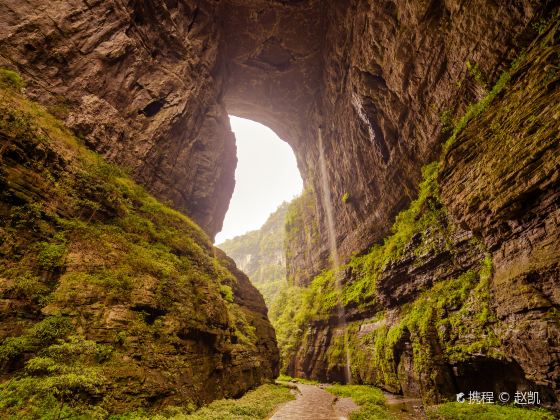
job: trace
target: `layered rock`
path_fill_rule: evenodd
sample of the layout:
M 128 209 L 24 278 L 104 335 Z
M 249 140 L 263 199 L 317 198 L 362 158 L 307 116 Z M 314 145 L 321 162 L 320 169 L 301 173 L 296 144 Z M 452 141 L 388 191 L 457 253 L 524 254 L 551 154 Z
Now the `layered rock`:
M 179 405 L 187 410 L 221 397 L 236 397 L 278 375 L 278 353 L 274 331 L 268 320 L 264 300 L 248 279 L 223 252 L 213 247 L 205 233 L 187 217 L 163 205 L 130 179 L 126 173 L 89 151 L 56 119 L 6 86 L 17 75 L 1 70 L 0 75 L 1 116 L 0 179 L 0 340 L 0 397 L 3 416 L 28 417 L 51 415 L 105 417 L 109 414 Z
M 292 326 L 297 344 L 290 347 L 291 355 L 285 367 L 290 374 L 326 380 L 344 380 L 345 348 L 349 348 L 353 381 L 376 384 L 393 392 L 422 397 L 426 401 L 439 401 L 470 389 L 498 392 L 537 391 L 543 403 L 558 408 L 559 393 L 558 346 L 559 329 L 557 284 L 559 259 L 558 170 L 560 151 L 558 73 L 554 69 L 558 62 L 560 21 L 554 16 L 541 23 L 541 33 L 481 101 L 471 106 L 462 118 L 458 117 L 441 162 L 427 166 L 417 201 L 397 217 L 390 236 L 363 256 L 353 258 L 342 269 L 342 289 L 337 291 L 334 273 L 324 273 L 302 290 L 303 300 Z M 343 304 L 347 326 L 341 325 L 338 307 Z
M 420 168 L 438 155 L 442 128 L 450 122 L 444 117 L 463 112 L 468 103 L 479 98 L 483 90 L 477 78 L 489 87 L 506 64 L 534 33 L 529 24 L 542 8 L 542 3 L 529 1 L 493 4 L 483 1 L 465 3 L 442 1 L 425 2 L 385 1 L 380 2 L 344 1 L 325 7 L 325 34 L 322 81 L 315 106 L 304 114 L 306 147 L 301 151 L 295 147 L 305 184 L 317 193 L 316 216 L 321 238 L 327 238 L 328 232 L 321 196 L 321 183 L 318 165 L 318 127 L 322 126 L 323 141 L 339 251 L 342 260 L 346 260 L 355 252 L 361 252 L 387 234 L 394 217 L 413 198 L 420 175 Z M 326 268 L 324 255 L 328 255 L 328 241 L 322 240 L 315 249 L 314 266 Z M 289 273 L 294 278 L 298 270 L 306 271 L 310 265 L 294 265 Z M 476 72 L 468 70 L 470 66 L 478 68 Z M 295 249 L 303 246 L 294 242 Z
M 551 69 L 559 64 L 560 47 L 559 42 L 560 23 L 556 22 L 553 29 L 543 34 L 535 42 L 541 48 L 533 47 L 523 57 L 521 63 L 511 74 L 510 85 L 500 102 L 467 127 L 447 153 L 442 174 L 442 196 L 454 220 L 477 234 L 492 254 L 495 270 L 492 284 L 495 308 L 500 325 L 497 330 L 508 358 L 517 362 L 527 377 L 559 394 L 560 322 L 557 313 L 560 303 L 560 289 L 558 283 L 560 276 L 560 166 L 560 108 L 559 73 Z
M 558 274 L 557 113 L 556 34 L 533 50 L 534 60 L 526 60 L 509 84 L 515 87 L 457 138 L 441 168 L 441 195 L 431 199 L 448 208 L 447 214 L 415 231 L 420 237 L 394 236 L 398 253 L 367 250 L 387 235 L 396 215 L 412 201 L 423 165 L 437 158 L 453 116 L 463 115 L 468 103 L 482 98 L 516 54 L 548 24 L 543 19 L 556 3 L 530 0 L 500 2 L 439 0 L 425 2 L 345 0 L 337 2 L 260 0 L 157 0 L 128 2 L 9 0 L 0 3 L 0 64 L 19 68 L 29 81 L 27 93 L 61 116 L 91 148 L 129 169 L 135 178 L 157 196 L 193 217 L 211 237 L 219 230 L 233 186 L 234 148 L 225 110 L 268 124 L 293 146 L 309 194 L 297 203 L 288 226 L 287 275 L 297 286 L 314 286 L 321 315 L 297 348 L 291 340 L 288 350 L 296 352 L 290 370 L 314 377 L 341 378 L 340 346 L 347 340 L 333 315 L 338 294 L 322 295 L 337 280 L 333 274 L 313 277 L 330 265 L 323 185 L 327 185 L 332 201 L 336 240 L 342 260 L 350 264 L 343 277 L 347 294 L 341 297 L 363 350 L 355 377 L 397 391 L 439 400 L 460 383 L 466 386 L 482 370 L 493 371 L 492 387 L 500 386 L 499 373 L 510 371 L 507 381 L 524 388 L 544 390 L 549 404 L 558 400 L 557 343 Z M 365 356 L 382 340 L 389 340 L 387 355 L 368 365 Z M 99 194 L 94 197 L 108 217 L 118 214 Z M 326 162 L 326 180 L 319 169 L 319 134 Z M 422 308 L 434 310 L 437 329 L 415 321 L 434 321 Z M 457 320 L 468 320 L 476 332 L 469 337 Z M 97 208 L 86 202 L 89 210 L 79 217 L 100 217 Z M 487 252 L 495 273 L 479 259 Z M 433 209 L 415 209 L 415 216 L 429 215 Z M 369 275 L 366 255 L 377 261 Z M 27 314 L 36 310 L 24 305 L 18 313 Z M 436 307 L 430 304 L 430 293 L 438 298 Z M 483 243 L 465 241 L 473 235 Z M 375 282 L 363 282 L 374 272 Z
M 222 79 L 214 76 L 219 42 L 214 20 L 216 6 L 212 3 L 192 0 L 107 2 L 103 1 L 51 1 L 34 0 L 29 2 L 3 1 L 0 5 L 0 65 L 16 66 L 28 81 L 27 94 L 47 105 L 83 138 L 88 146 L 108 159 L 125 167 L 158 198 L 169 201 L 174 207 L 187 213 L 212 237 L 220 230 L 234 186 L 234 172 L 236 163 L 234 139 L 225 110 L 219 99 Z

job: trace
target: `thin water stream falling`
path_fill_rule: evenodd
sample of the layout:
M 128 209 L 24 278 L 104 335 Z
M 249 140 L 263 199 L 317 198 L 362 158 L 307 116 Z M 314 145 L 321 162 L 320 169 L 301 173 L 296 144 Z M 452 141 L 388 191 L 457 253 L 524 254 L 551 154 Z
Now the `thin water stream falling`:
M 329 186 L 328 174 L 326 166 L 321 128 L 319 128 L 318 141 L 319 139 L 319 160 L 321 184 L 323 203 L 326 212 L 329 244 L 335 280 L 335 285 L 337 292 L 338 302 L 337 306 L 338 326 L 342 329 L 344 337 L 343 338 L 345 354 L 346 354 L 346 365 L 344 370 L 345 382 L 351 384 L 351 360 L 348 342 L 348 333 L 345 310 L 342 299 L 342 289 L 340 265 L 336 241 L 336 234 L 334 222 L 332 201 Z

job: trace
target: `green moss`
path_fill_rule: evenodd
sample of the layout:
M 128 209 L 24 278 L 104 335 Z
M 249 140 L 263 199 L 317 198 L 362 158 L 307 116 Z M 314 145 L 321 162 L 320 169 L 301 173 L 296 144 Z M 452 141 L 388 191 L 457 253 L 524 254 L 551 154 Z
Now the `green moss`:
M 110 357 L 110 348 L 82 338 L 78 336 L 71 336 L 64 340 L 60 340 L 44 349 L 41 356 L 31 358 L 25 365 L 25 371 L 26 375 L 17 377 L 0 385 L 0 409 L 5 415 L 21 418 L 50 418 L 49 415 L 67 415 L 71 417 L 96 413 L 106 413 L 100 409 L 96 409 L 87 403 L 90 398 L 98 396 L 106 382 L 100 365 Z
M 234 300 L 233 292 L 230 286 L 222 284 L 221 286 L 220 284 L 220 292 L 225 300 L 231 303 L 231 302 L 235 301 Z
M 195 407 L 187 408 L 174 407 L 157 414 L 148 415 L 142 412 L 111 416 L 110 420 L 161 420 L 165 419 L 182 420 L 258 420 L 267 418 L 279 404 L 295 399 L 288 388 L 283 386 L 267 384 L 247 393 L 239 399 L 226 399 L 214 401 L 207 406 L 193 412 L 191 410 Z
M 318 381 L 304 378 L 295 378 L 287 375 L 281 374 L 277 379 L 277 381 L 284 382 L 295 382 L 303 384 L 315 385 L 320 383 Z
M 450 131 L 453 127 L 453 110 L 451 109 L 446 109 L 440 113 L 440 123 L 442 127 L 442 132 L 446 132 Z
M 14 89 L 18 91 L 22 90 L 25 87 L 25 83 L 21 77 L 17 72 L 4 68 L 0 68 L 0 85 Z
M 352 412 L 350 416 L 350 420 L 362 420 L 389 419 L 391 417 L 385 406 L 385 398 L 382 391 L 379 389 L 371 386 L 363 385 L 333 385 L 326 388 L 327 391 L 337 396 L 345 398 L 350 397 L 360 407 L 359 410 Z
M 282 357 L 283 367 L 287 364 L 304 339 L 307 324 L 312 321 L 328 319 L 340 303 L 345 305 L 374 306 L 376 301 L 376 281 L 385 266 L 390 262 L 402 256 L 406 246 L 414 235 L 424 235 L 429 228 L 437 227 L 440 213 L 444 211 L 438 197 L 439 189 L 437 182 L 438 163 L 434 162 L 422 169 L 423 176 L 417 199 L 411 202 L 409 208 L 398 214 L 392 229 L 392 235 L 386 238 L 382 245 L 373 246 L 365 255 L 352 258 L 340 271 L 353 270 L 355 280 L 344 285 L 341 293 L 336 286 L 336 273 L 332 270 L 326 270 L 314 278 L 308 287 L 304 288 L 286 286 L 286 290 L 280 294 L 276 303 L 271 306 L 270 317 L 276 330 Z M 331 364 L 337 364 L 335 354 L 331 352 L 329 359 Z
M 480 69 L 478 63 L 471 63 L 468 59 L 467 61 L 466 66 L 469 74 L 479 85 L 480 86 L 484 88 L 486 87 L 486 83 L 484 80 L 484 78 Z
M 427 417 L 434 420 L 438 419 L 453 420 L 476 420 L 481 419 L 504 420 L 551 420 L 555 418 L 552 414 L 540 409 L 530 409 L 504 405 L 492 404 L 474 404 L 451 402 L 432 407 L 427 410 Z
M 189 218 L 161 203 L 130 179 L 127 170 L 107 163 L 99 156 L 89 150 L 53 116 L 12 89 L 0 85 L 0 133 L 6 141 L 0 149 L 3 160 L 1 175 L 3 208 L 0 220 L 0 275 L 2 298 L 22 300 L 31 313 L 62 313 L 39 321 L 14 314 L 12 335 L 0 344 L 0 366 L 11 369 L 0 391 L 0 417 L 36 418 L 40 412 L 52 417 L 107 416 L 116 400 L 125 407 L 147 405 L 147 396 L 141 393 L 132 402 L 122 397 L 128 390 L 114 385 L 116 371 L 130 368 L 134 377 L 135 362 L 130 362 L 132 356 L 137 357 L 140 365 L 157 366 L 172 381 L 187 368 L 184 355 L 175 346 L 184 346 L 184 341 L 177 336 L 177 325 L 183 330 L 236 335 L 237 343 L 228 344 L 224 351 L 256 353 L 257 329 L 264 322 L 252 312 L 236 304 L 232 289 L 236 279 L 219 258 L 206 234 Z M 126 334 L 107 328 L 101 312 L 126 316 Z M 82 330 L 111 345 L 103 345 L 80 338 L 80 346 L 71 337 Z M 201 394 L 191 390 L 193 402 L 201 403 Z
M 59 269 L 64 265 L 64 259 L 67 253 L 67 249 L 65 241 L 54 243 L 40 242 L 38 245 L 38 264 L 42 269 L 50 271 L 54 270 Z
M 455 142 L 458 136 L 465 128 L 470 121 L 483 113 L 499 94 L 501 94 L 511 78 L 511 74 L 516 68 L 525 58 L 525 54 L 520 54 L 518 58 L 512 63 L 510 70 L 503 72 L 497 82 L 485 96 L 477 102 L 470 105 L 465 113 L 455 125 L 451 135 L 444 144 L 443 148 L 444 154 L 448 151 Z M 480 74 L 477 66 L 470 65 L 470 67 L 475 74 Z M 467 65 L 469 68 L 469 63 Z

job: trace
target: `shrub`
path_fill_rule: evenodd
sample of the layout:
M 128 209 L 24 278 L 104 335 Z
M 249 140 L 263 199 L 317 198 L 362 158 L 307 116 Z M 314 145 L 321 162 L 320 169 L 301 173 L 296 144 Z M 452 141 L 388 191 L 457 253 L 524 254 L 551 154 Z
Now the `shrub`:
M 234 297 L 232 289 L 230 286 L 223 284 L 221 285 L 220 286 L 220 292 L 223 298 L 228 302 L 233 303 L 234 299 Z
M 25 87 L 25 83 L 19 74 L 15 71 L 7 69 L 0 68 L 0 84 L 20 91 Z
M 350 397 L 361 409 L 351 413 L 350 418 L 352 420 L 368 420 L 385 419 L 390 418 L 387 410 L 385 406 L 385 398 L 382 391 L 380 389 L 366 385 L 334 385 L 326 388 L 327 391 L 335 395 L 345 398 Z
M 56 270 L 60 268 L 64 265 L 64 259 L 67 253 L 67 248 L 65 242 L 59 243 L 55 243 L 41 242 L 37 245 L 39 246 L 38 261 L 38 265 L 43 269 L 48 271 L 52 271 Z

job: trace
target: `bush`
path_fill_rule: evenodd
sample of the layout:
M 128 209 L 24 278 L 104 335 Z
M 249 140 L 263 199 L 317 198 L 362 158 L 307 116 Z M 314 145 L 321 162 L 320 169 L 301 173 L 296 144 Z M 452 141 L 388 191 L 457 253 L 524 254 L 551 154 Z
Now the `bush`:
M 39 244 L 38 263 L 41 268 L 48 271 L 52 271 L 56 270 L 60 268 L 64 265 L 64 259 L 67 253 L 66 243 L 54 243 L 40 242 Z
M 390 418 L 387 410 L 385 406 L 385 398 L 381 390 L 372 386 L 364 385 L 334 385 L 325 389 L 329 392 L 340 397 L 346 398 L 350 397 L 356 404 L 360 406 L 360 409 L 351 413 L 350 418 L 352 420 L 368 420 L 385 419 Z
M 230 286 L 223 284 L 221 285 L 220 286 L 220 292 L 223 298 L 228 302 L 233 303 L 234 299 L 233 291 L 232 290 Z
M 19 74 L 19 73 L 8 69 L 0 68 L 0 84 L 20 91 L 25 87 L 25 83 Z

